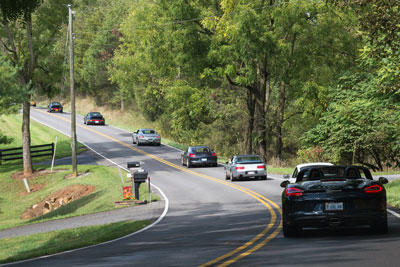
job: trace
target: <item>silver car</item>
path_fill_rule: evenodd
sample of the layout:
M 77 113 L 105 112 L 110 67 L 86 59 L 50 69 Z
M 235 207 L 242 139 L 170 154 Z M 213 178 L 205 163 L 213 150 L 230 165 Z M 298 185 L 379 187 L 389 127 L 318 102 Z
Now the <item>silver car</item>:
M 161 144 L 161 137 L 154 129 L 150 128 L 144 128 L 137 130 L 138 131 L 132 133 L 132 138 L 133 144 L 137 144 L 138 146 L 144 144 L 151 144 L 160 146 Z
M 253 178 L 251 179 L 256 179 L 267 180 L 267 175 L 266 166 L 260 156 L 256 155 L 236 155 L 228 162 L 224 166 L 226 179 L 232 181 Z

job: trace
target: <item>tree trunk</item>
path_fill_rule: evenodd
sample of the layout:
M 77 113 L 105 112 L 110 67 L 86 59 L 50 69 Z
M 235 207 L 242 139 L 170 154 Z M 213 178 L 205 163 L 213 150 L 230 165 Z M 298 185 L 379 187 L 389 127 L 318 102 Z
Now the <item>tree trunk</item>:
M 27 177 L 31 176 L 33 172 L 31 153 L 30 146 L 31 146 L 30 131 L 30 104 L 28 100 L 23 101 L 23 111 L 22 130 L 22 134 L 23 154 L 23 158 L 24 176 Z
M 247 128 L 245 134 L 245 145 L 246 153 L 248 154 L 252 154 L 253 152 L 253 141 L 254 121 L 254 117 L 255 105 L 254 96 L 251 92 L 247 91 L 247 107 L 249 114 L 249 116 Z
M 280 88 L 279 107 L 279 111 L 277 129 L 278 140 L 277 141 L 277 151 L 276 149 L 278 159 L 282 159 L 283 143 L 282 132 L 282 128 L 284 120 L 284 116 L 286 100 L 286 86 L 284 81 L 282 81 L 281 84 Z

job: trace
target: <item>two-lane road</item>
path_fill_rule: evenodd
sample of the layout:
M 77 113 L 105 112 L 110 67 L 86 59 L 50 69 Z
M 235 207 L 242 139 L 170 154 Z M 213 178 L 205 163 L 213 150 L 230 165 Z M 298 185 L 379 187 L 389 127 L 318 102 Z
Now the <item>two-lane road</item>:
M 153 183 L 162 189 L 169 201 L 169 207 L 166 216 L 155 226 L 144 232 L 115 242 L 24 263 L 21 265 L 40 266 L 134 266 L 199 266 L 204 264 L 227 266 L 322 266 L 398 266 L 396 255 L 400 242 L 400 234 L 399 219 L 389 215 L 389 235 L 372 235 L 363 230 L 341 231 L 311 231 L 297 238 L 285 239 L 280 232 L 280 195 L 282 190 L 279 186 L 281 179 L 269 179 L 265 181 L 249 181 L 232 183 L 225 180 L 223 167 L 186 169 L 180 165 L 180 151 L 167 146 L 137 146 L 132 144 L 130 133 L 110 126 L 87 126 L 82 124 L 82 117 L 77 117 L 77 139 L 102 155 L 124 167 L 128 161 L 140 161 L 143 168 L 149 171 Z M 50 126 L 70 135 L 70 114 L 49 114 L 38 108 L 31 111 L 31 118 Z

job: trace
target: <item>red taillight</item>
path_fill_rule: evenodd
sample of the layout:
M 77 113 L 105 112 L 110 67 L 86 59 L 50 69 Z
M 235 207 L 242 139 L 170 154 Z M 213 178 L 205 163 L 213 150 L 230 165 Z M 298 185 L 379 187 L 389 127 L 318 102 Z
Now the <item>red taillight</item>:
M 140 138 L 144 138 L 144 136 L 142 135 L 140 136 L 138 137 Z
M 162 138 L 160 136 L 156 136 L 156 138 Z
M 189 155 L 188 156 L 192 158 L 196 156 L 195 155 L 194 153 L 189 153 Z
M 246 168 L 243 166 L 238 166 L 237 165 L 236 170 L 242 170 Z
M 212 156 L 216 157 L 218 155 L 214 152 L 213 151 Z
M 286 196 L 302 196 L 304 191 L 303 190 L 298 188 L 290 187 L 291 188 L 287 188 L 285 192 Z
M 263 165 L 258 165 L 257 168 L 260 169 L 265 169 L 265 166 Z
M 369 186 L 365 188 L 364 187 L 364 192 L 370 194 L 380 193 L 382 191 L 382 187 L 379 185 L 371 185 L 373 186 Z

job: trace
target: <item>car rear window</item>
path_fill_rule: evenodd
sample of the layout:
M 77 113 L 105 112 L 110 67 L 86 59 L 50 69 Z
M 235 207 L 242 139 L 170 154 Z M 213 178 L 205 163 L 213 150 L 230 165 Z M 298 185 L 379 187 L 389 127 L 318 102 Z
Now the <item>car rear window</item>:
M 145 134 L 154 134 L 157 133 L 153 130 L 142 130 L 142 133 Z
M 192 151 L 196 153 L 207 153 L 211 152 L 210 148 L 206 147 L 202 147 L 198 148 L 193 148 Z
M 263 162 L 259 156 L 240 156 L 242 157 L 237 157 L 237 162 L 240 163 L 259 163 Z

